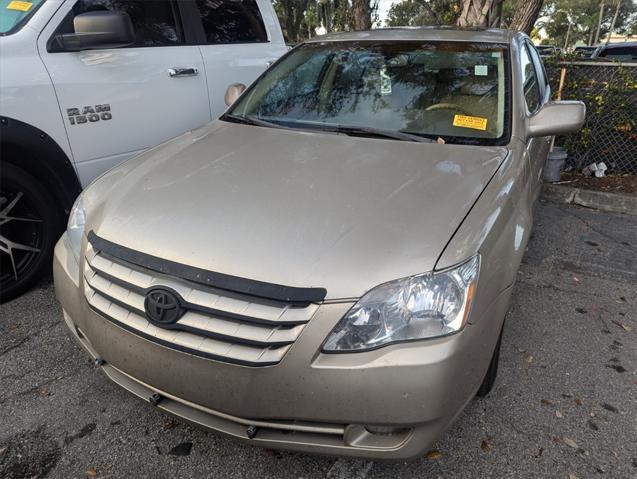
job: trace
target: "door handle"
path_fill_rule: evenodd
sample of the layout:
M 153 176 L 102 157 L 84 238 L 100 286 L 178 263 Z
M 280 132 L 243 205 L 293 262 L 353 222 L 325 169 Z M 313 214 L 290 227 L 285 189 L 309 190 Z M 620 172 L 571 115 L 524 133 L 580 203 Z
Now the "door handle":
M 195 68 L 181 68 L 173 67 L 175 68 L 169 68 L 168 70 L 169 77 L 195 76 L 198 75 L 198 70 Z

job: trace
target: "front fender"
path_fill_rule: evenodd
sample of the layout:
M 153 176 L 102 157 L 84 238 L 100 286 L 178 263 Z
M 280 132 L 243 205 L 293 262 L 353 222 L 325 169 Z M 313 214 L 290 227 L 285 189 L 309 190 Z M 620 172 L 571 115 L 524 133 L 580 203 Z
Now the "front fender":
M 483 292 L 479 296 L 493 298 L 513 284 L 531 233 L 532 221 L 531 207 L 527 190 L 529 183 L 529 170 L 523 155 L 524 151 L 518 144 L 512 144 L 511 151 L 452 237 L 437 262 L 436 270 L 444 269 L 460 263 L 476 253 L 481 253 L 481 267 L 478 290 Z M 479 310 L 485 310 L 489 306 L 488 301 L 482 301 L 475 305 Z M 478 316 L 482 311 L 477 311 Z

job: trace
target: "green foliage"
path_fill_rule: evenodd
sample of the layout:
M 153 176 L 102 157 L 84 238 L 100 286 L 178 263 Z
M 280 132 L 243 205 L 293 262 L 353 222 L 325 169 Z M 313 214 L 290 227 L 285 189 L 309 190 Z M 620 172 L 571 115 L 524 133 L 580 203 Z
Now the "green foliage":
M 294 43 L 307 38 L 309 26 L 307 22 L 309 19 L 313 24 L 316 20 L 312 14 L 307 19 L 307 10 L 310 5 L 309 0 L 274 0 L 273 4 L 283 31 L 286 41 Z
M 291 43 L 301 42 L 315 35 L 315 29 L 322 25 L 330 32 L 349 31 L 353 22 L 351 0 L 329 0 L 321 4 L 316 0 L 273 0 L 273 4 L 281 25 L 285 39 Z M 371 11 L 372 22 L 378 22 L 378 0 L 369 0 Z
M 549 38 L 543 43 L 564 46 L 570 22 L 571 28 L 569 35 L 568 45 L 572 46 L 578 43 L 588 44 L 590 40 L 593 41 L 599 18 L 600 0 L 547 0 L 544 6 L 538 26 L 544 28 Z M 615 26 L 615 31 L 619 33 L 626 33 L 632 28 L 637 28 L 634 23 L 637 18 L 637 3 L 631 0 L 622 0 L 617 20 Z M 615 11 L 616 1 L 606 0 L 600 33 L 600 40 L 608 33 Z
M 418 26 L 439 24 L 448 25 L 456 24 L 462 8 L 463 0 L 402 0 L 394 3 L 390 9 L 386 21 L 386 26 Z M 497 1 L 502 1 L 502 21 L 501 26 L 505 28 L 509 25 L 513 17 L 518 0 L 494 0 Z
M 430 15 L 418 1 L 414 0 L 406 0 L 399 3 L 395 3 L 390 7 L 386 21 L 386 26 L 391 27 L 424 25 L 434 23 L 434 19 Z
M 562 59 L 551 58 L 545 61 L 554 97 L 557 98 L 561 68 L 567 69 L 561 99 L 566 100 L 580 100 L 586 104 L 587 112 L 585 125 L 579 132 L 559 139 L 558 142 L 565 146 L 578 169 L 594 162 L 604 161 L 614 172 L 628 172 L 637 173 L 637 117 L 634 113 L 637 108 L 637 67 L 625 65 L 609 66 L 596 65 L 594 61 L 581 63 L 581 59 L 562 57 Z
M 391 27 L 396 26 L 417 26 L 439 24 L 454 24 L 459 16 L 461 3 L 460 1 L 446 0 L 402 0 L 404 1 L 394 3 L 390 9 L 386 21 L 386 25 Z

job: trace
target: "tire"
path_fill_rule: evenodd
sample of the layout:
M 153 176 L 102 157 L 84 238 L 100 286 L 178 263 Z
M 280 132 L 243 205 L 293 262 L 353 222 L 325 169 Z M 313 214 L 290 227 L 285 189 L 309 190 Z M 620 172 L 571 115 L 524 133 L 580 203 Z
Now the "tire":
M 477 397 L 483 398 L 487 396 L 493 388 L 496 380 L 498 369 L 500 351 L 503 332 L 502 328 L 497 343 L 488 368 L 485 376 L 481 385 L 476 394 Z
M 62 231 L 62 216 L 52 195 L 32 176 L 23 170 L 5 162 L 0 169 L 0 304 L 18 296 L 30 288 L 50 270 L 54 245 Z

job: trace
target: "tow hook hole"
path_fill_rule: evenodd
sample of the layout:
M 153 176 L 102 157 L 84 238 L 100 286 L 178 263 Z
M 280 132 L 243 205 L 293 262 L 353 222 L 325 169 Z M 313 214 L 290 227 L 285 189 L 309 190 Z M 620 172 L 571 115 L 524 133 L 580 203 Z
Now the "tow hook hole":
M 154 406 L 157 406 L 162 401 L 163 397 L 157 393 L 153 393 L 149 398 L 149 402 Z
M 257 436 L 259 429 L 257 426 L 251 425 L 246 430 L 246 434 L 249 439 L 253 439 Z
M 99 356 L 97 356 L 94 361 L 95 366 L 102 366 L 105 362 L 103 358 Z

